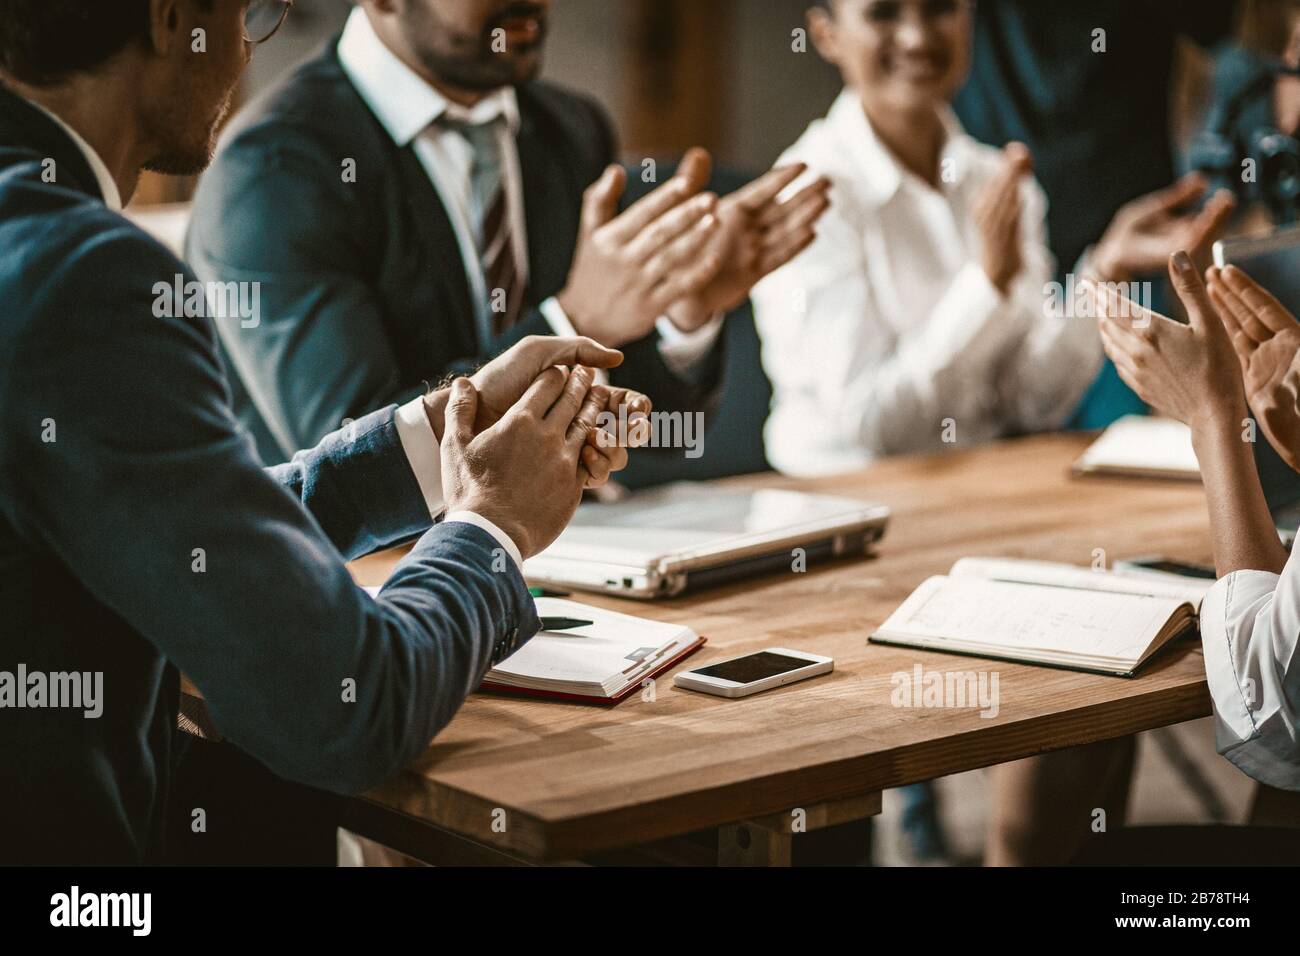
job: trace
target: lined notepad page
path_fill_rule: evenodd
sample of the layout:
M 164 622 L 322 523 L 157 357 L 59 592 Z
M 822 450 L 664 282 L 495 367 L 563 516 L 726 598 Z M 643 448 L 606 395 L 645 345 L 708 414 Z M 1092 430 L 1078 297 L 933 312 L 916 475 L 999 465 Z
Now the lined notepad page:
M 1032 652 L 1109 661 L 1140 661 L 1155 635 L 1185 602 L 1179 599 L 1051 587 L 959 577 L 933 577 L 924 582 L 881 627 L 881 634 L 903 634 L 932 641 L 936 647 L 945 643 L 1002 652 Z
M 1095 571 L 1088 568 L 1056 562 L 1030 560 L 971 557 L 958 560 L 949 572 L 950 577 L 968 577 L 1079 589 L 1165 597 L 1186 601 L 1197 607 L 1216 582 L 1210 580 L 1183 578 L 1169 575 L 1167 579 L 1153 575 L 1106 570 Z
M 593 625 L 560 632 L 542 632 L 491 671 L 489 679 L 513 678 L 515 683 L 554 682 L 602 686 L 616 675 L 628 675 L 645 670 L 675 644 L 685 628 L 612 612 L 573 602 L 549 598 L 538 598 L 538 615 L 593 620 Z

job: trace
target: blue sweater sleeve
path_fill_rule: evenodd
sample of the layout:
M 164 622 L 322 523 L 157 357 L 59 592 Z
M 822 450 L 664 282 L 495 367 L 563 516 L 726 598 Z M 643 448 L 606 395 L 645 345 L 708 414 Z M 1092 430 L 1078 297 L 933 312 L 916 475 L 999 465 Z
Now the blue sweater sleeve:
M 391 410 L 368 417 L 269 474 L 233 420 L 210 325 L 205 318 L 157 316 L 153 283 L 170 281 L 180 264 L 124 222 L 116 232 L 99 229 L 65 252 L 19 317 L 0 379 L 0 402 L 13 426 L 0 435 L 0 473 L 13 493 L 0 507 L 20 534 L 65 566 L 95 598 L 153 644 L 201 689 L 221 732 L 284 777 L 339 792 L 358 792 L 391 775 L 428 745 L 491 666 L 538 630 L 535 609 L 517 567 L 494 560 L 495 541 L 480 529 L 455 523 L 428 530 L 376 600 L 354 585 L 339 553 L 361 553 L 429 522 L 393 431 Z M 105 687 L 106 711 L 112 708 L 113 687 Z

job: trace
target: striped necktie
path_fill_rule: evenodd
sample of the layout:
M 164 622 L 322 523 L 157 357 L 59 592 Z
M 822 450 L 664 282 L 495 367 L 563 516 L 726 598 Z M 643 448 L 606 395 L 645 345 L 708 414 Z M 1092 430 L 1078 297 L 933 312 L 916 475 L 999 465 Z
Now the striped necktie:
M 524 288 L 514 247 L 512 224 L 504 178 L 500 131 L 506 120 L 500 116 L 480 124 L 470 124 L 444 116 L 442 126 L 463 135 L 473 149 L 471 176 L 476 233 L 476 243 L 485 280 L 494 335 L 500 335 L 517 321 L 522 305 Z

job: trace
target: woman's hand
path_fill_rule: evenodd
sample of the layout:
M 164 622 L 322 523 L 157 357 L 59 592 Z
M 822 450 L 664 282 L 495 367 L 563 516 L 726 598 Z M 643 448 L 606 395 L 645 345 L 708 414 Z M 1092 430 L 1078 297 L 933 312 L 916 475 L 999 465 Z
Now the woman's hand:
M 1186 252 L 1178 252 L 1170 261 L 1170 273 L 1175 289 L 1188 312 L 1189 321 L 1186 325 L 1152 312 L 1103 287 L 1088 283 L 1097 298 L 1100 331 L 1103 344 L 1122 379 L 1150 406 L 1197 429 L 1235 427 L 1247 416 L 1240 362 L 1199 274 Z
M 1207 191 L 1207 181 L 1199 174 L 1192 172 L 1168 188 L 1134 199 L 1119 210 L 1093 253 L 1092 267 L 1102 281 L 1127 282 L 1138 276 L 1153 273 L 1176 251 L 1185 249 L 1195 262 L 1204 262 L 1211 246 L 1235 210 L 1235 198 L 1227 191 L 1217 192 L 1198 212 L 1195 207 Z
M 1241 365 L 1245 396 L 1267 439 L 1292 469 L 1300 471 L 1300 324 L 1275 298 L 1239 269 L 1230 266 L 1224 270 L 1212 269 L 1207 273 L 1209 295 L 1220 315 Z
M 1170 271 L 1174 286 L 1187 311 L 1190 323 L 1185 325 L 1155 314 L 1097 288 L 1102 340 L 1121 377 L 1149 404 L 1189 425 L 1207 499 L 1217 571 L 1221 576 L 1240 569 L 1279 571 L 1286 559 L 1260 485 L 1251 446 L 1244 438 L 1241 424 L 1247 415 L 1241 368 L 1227 330 L 1220 319 L 1204 282 L 1187 254 L 1180 252 L 1171 259 Z
M 972 212 L 981 240 L 981 264 L 991 283 L 1005 296 L 1023 268 L 1020 228 L 1022 212 L 1021 185 L 1024 177 L 1032 172 L 1033 165 L 1032 156 L 1025 145 L 1013 142 L 1004 147 L 1002 167 L 987 184 L 976 200 Z

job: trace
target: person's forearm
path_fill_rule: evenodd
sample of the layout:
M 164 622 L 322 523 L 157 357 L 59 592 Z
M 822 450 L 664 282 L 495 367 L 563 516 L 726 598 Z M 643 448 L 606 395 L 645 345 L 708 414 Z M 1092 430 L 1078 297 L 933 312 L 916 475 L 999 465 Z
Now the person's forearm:
M 350 560 L 427 530 L 433 520 L 400 440 L 393 411 L 386 409 L 359 419 L 347 428 L 330 434 L 313 448 L 301 451 L 288 463 L 266 469 L 267 473 L 302 503 L 341 554 Z
M 1286 560 L 1286 553 L 1280 542 L 1260 484 L 1251 443 L 1243 439 L 1243 432 L 1248 415 L 1244 401 L 1233 402 L 1232 408 L 1193 426 L 1193 445 L 1200 464 L 1209 512 L 1216 569 L 1220 577 L 1239 570 L 1256 570 L 1280 572 Z

